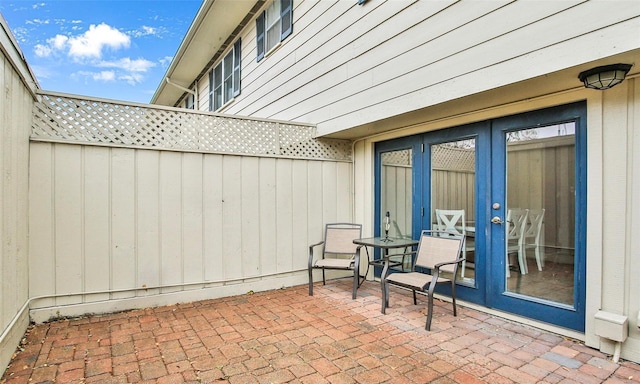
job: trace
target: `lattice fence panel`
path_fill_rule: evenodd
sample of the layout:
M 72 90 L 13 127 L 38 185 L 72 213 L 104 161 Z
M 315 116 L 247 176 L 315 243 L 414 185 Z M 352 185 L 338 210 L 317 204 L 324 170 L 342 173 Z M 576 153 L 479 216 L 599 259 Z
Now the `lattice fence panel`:
M 411 166 L 412 164 L 411 154 L 411 150 L 400 150 L 382 153 L 381 160 L 383 165 L 398 166 Z
M 62 94 L 40 93 L 41 101 L 35 105 L 31 139 L 106 145 L 125 146 L 183 151 L 280 156 L 288 157 L 352 161 L 351 141 L 330 139 L 314 139 L 315 127 L 295 124 L 219 115 L 208 113 L 141 105 L 132 105 L 104 100 L 80 98 Z
M 432 146 L 433 151 L 432 156 L 432 165 L 433 169 L 456 171 L 475 172 L 475 148 L 460 148 L 443 145 L 438 145 L 436 146 Z
M 444 145 L 434 145 L 432 148 L 432 166 L 434 169 L 451 171 L 475 172 L 475 150 L 472 148 L 461 148 Z M 382 154 L 381 160 L 384 165 L 399 166 L 412 166 L 411 151 L 407 149 L 387 152 Z

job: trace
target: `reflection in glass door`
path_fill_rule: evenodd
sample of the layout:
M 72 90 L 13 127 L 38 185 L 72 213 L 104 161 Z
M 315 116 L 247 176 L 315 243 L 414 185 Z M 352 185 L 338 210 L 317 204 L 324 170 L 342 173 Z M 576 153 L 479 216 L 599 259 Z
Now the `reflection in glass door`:
M 570 122 L 537 128 L 506 132 L 507 157 L 506 161 L 507 211 L 505 228 L 507 241 L 506 252 L 506 292 L 572 306 L 574 302 L 575 242 L 575 122 Z
M 431 229 L 447 232 L 464 239 L 462 254 L 464 260 L 455 279 L 464 284 L 474 285 L 475 279 L 475 224 L 476 156 L 476 138 L 433 144 L 430 151 L 431 161 Z
M 379 233 L 384 236 L 386 230 L 390 238 L 412 238 L 412 179 L 412 148 L 405 148 L 381 153 L 381 190 L 380 203 L 381 213 L 389 217 L 388 229 L 386 220 L 380 220 L 381 226 Z M 399 256 L 390 258 L 401 263 L 401 269 L 410 271 L 412 258 Z M 390 255 L 405 253 L 409 250 L 393 249 L 388 251 Z

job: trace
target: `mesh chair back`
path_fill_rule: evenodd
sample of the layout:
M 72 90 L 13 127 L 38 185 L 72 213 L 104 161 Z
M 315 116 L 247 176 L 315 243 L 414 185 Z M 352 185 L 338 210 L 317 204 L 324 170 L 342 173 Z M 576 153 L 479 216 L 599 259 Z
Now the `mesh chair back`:
M 462 245 L 462 237 L 440 237 L 438 231 L 423 231 L 419 242 L 415 264 L 416 267 L 422 267 L 431 269 L 437 264 L 444 262 L 450 262 L 459 259 Z M 449 272 L 453 273 L 457 267 L 457 264 L 450 264 L 441 267 L 441 271 Z
M 361 225 L 355 224 L 331 224 L 326 226 L 324 251 L 325 253 L 338 254 L 355 254 L 357 250 L 358 245 L 354 244 L 353 240 L 361 238 Z

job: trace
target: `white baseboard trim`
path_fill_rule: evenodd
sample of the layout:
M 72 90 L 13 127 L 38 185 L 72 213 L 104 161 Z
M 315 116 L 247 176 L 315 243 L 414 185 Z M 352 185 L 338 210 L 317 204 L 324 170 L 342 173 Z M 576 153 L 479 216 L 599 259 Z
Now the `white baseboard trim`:
M 41 308 L 37 308 L 37 302 L 32 303 L 30 314 L 32 322 L 40 323 L 61 318 L 70 318 L 79 317 L 90 314 L 102 314 L 119 312 L 128 310 L 153 307 L 198 301 L 245 294 L 251 291 L 256 292 L 272 290 L 304 284 L 308 284 L 308 275 L 304 273 L 295 273 L 266 278 L 246 279 L 242 282 L 218 284 L 206 284 L 196 287 L 192 286 L 178 290 L 174 288 L 139 290 L 128 293 L 129 297 L 122 297 L 89 302 L 80 302 L 58 305 L 51 305 Z M 65 301 L 69 302 L 74 297 L 64 297 Z M 118 293 L 119 297 L 125 293 Z M 83 297 L 76 297 L 80 301 Z

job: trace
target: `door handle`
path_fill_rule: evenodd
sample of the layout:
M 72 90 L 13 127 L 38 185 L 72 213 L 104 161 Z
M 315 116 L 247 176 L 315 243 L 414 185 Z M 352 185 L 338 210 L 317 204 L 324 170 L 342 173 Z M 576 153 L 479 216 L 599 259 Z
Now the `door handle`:
M 494 216 L 491 220 L 492 223 L 495 224 L 502 224 L 505 222 L 498 216 Z

